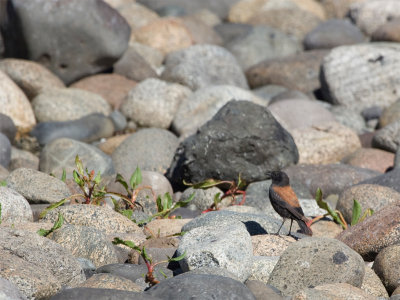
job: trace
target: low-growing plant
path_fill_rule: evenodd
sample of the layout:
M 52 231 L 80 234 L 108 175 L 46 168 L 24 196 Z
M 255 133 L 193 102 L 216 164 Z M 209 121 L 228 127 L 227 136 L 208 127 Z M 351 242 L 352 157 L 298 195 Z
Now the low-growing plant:
M 37 233 L 41 236 L 45 237 L 49 235 L 51 233 L 58 229 L 62 226 L 64 222 L 64 218 L 63 216 L 59 211 L 58 216 L 58 217 L 56 221 L 50 230 L 42 229 L 42 228 L 37 231 Z
M 0 186 L 5 186 L 3 187 L 7 186 L 7 182 L 5 180 L 1 180 L 3 181 L 0 181 Z
M 336 223 L 338 223 L 344 230 L 348 228 L 348 224 L 345 220 L 342 213 L 338 210 L 334 210 L 330 208 L 329 204 L 323 200 L 323 196 L 322 191 L 319 187 L 316 192 L 316 197 L 315 199 L 319 207 L 327 211 L 327 213 L 323 215 L 315 217 L 311 222 L 311 224 L 324 217 L 330 215 Z M 357 224 L 363 221 L 367 216 L 371 216 L 374 212 L 370 207 L 361 216 L 362 209 L 360 203 L 355 199 L 353 199 L 353 203 L 352 216 L 350 225 L 352 226 Z
M 246 193 L 243 189 L 246 185 L 246 184 L 241 178 L 240 174 L 239 174 L 237 182 L 233 181 L 222 180 L 208 179 L 199 183 L 188 183 L 184 181 L 185 185 L 192 187 L 195 189 L 207 189 L 218 186 L 228 186 L 227 190 L 221 195 L 221 193 L 217 193 L 214 197 L 213 204 L 207 209 L 201 213 L 205 213 L 211 211 L 219 210 L 219 205 L 225 197 L 232 196 L 231 205 L 236 205 L 236 200 L 236 196 L 241 195 L 243 196 L 241 201 L 237 205 L 242 205 L 245 203 Z
M 146 189 L 150 191 L 157 206 L 158 212 L 147 219 L 138 223 L 139 225 L 150 221 L 155 218 L 169 218 L 171 213 L 178 208 L 186 206 L 193 198 L 194 194 L 186 200 L 173 203 L 172 198 L 168 193 L 162 196 L 156 196 L 151 186 L 141 185 L 142 181 L 142 175 L 138 166 L 129 179 L 129 183 L 125 180 L 121 174 L 117 174 L 115 181 L 121 184 L 127 192 L 126 196 L 120 193 L 106 191 L 105 186 L 101 185 L 102 178 L 99 172 L 95 177 L 95 170 L 89 172 L 87 168 L 85 170 L 78 154 L 75 159 L 76 170 L 73 170 L 73 177 L 75 182 L 83 193 L 72 195 L 49 206 L 40 213 L 39 218 L 43 218 L 49 211 L 65 204 L 68 200 L 82 198 L 82 204 L 90 204 L 99 205 L 105 202 L 105 197 L 110 197 L 113 202 L 115 210 L 130 219 L 132 219 L 133 212 L 138 206 L 144 209 L 137 199 L 139 192 Z M 119 203 L 113 196 L 123 200 L 126 206 L 121 209 Z M 64 169 L 61 180 L 66 181 L 66 173 Z
M 78 170 L 73 170 L 73 176 L 74 180 L 82 191 L 82 194 L 73 195 L 70 198 L 74 196 L 83 197 L 85 204 L 94 204 L 99 205 L 101 201 L 104 201 L 104 197 L 106 193 L 104 186 L 100 187 L 101 175 L 99 171 L 96 176 L 94 169 L 89 172 L 87 168 L 83 169 L 83 165 L 78 155 L 77 155 L 75 159 L 75 163 Z
M 127 246 L 132 249 L 138 252 L 139 254 L 143 259 L 145 263 L 148 270 L 147 274 L 145 276 L 145 282 L 150 284 L 148 285 L 152 286 L 158 284 L 159 282 L 154 276 L 153 272 L 154 272 L 156 266 L 163 263 L 168 263 L 174 261 L 179 261 L 185 257 L 186 253 L 186 252 L 181 255 L 181 256 L 173 258 L 167 256 L 168 259 L 163 261 L 157 262 L 153 262 L 152 258 L 148 255 L 144 246 L 141 248 L 134 243 L 134 242 L 126 240 L 123 240 L 117 237 L 115 237 L 112 243 L 116 245 L 121 244 Z

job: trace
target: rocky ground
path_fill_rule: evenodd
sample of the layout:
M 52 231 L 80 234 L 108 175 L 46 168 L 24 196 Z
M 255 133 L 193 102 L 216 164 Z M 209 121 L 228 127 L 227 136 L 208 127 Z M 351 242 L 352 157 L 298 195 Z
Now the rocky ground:
M 0 0 L 0 299 L 369 299 L 400 299 L 400 162 L 398 148 L 400 141 L 400 0 L 84 0 L 57 1 L 39 0 Z M 289 237 L 289 221 L 284 226 L 279 237 L 275 234 L 282 220 L 269 203 L 267 171 L 278 169 L 287 173 L 306 215 L 311 218 L 325 214 L 314 199 L 318 188 L 322 189 L 324 201 L 341 212 L 347 223 L 352 223 L 354 198 L 361 204 L 362 210 L 373 209 L 373 215 L 345 230 L 328 216 L 312 224 L 313 238 L 297 232 L 297 224 Z M 217 210 L 201 213 L 212 206 L 215 194 L 227 192 L 228 185 L 213 187 L 207 190 L 188 188 L 183 181 L 194 183 L 209 179 L 237 181 L 239 175 L 247 183 L 245 205 L 232 205 L 228 197 Z M 121 203 L 114 204 L 109 193 L 127 193 L 122 185 L 115 181 L 117 172 L 128 180 L 138 166 L 143 178 L 136 187 L 138 206 L 131 215 L 123 215 Z M 72 171 L 77 170 L 76 154 L 87 169 L 101 173 L 99 188 L 104 187 L 108 194 L 95 190 L 90 199 L 100 205 L 76 204 L 83 201 Z M 162 198 L 168 192 L 176 203 L 194 197 L 187 207 L 178 209 L 171 214 L 182 218 L 149 218 L 159 211 L 151 191 Z M 144 246 L 154 265 L 155 285 L 145 281 L 149 261 L 138 254 Z M 37 233 L 39 229 L 50 230 L 61 215 L 64 219 L 62 226 L 43 237 Z M 39 217 L 44 208 L 67 198 L 64 204 Z M 136 243 L 138 250 L 114 242 L 115 238 Z M 178 261 L 162 262 L 175 255 L 184 257 Z

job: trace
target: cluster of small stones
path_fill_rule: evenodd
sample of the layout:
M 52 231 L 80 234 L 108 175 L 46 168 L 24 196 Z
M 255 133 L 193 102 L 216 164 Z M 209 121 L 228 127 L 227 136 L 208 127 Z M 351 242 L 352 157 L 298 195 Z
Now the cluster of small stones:
M 0 0 L 0 299 L 334 299 L 400 299 L 400 137 L 400 37 L 400 0 L 172 0 Z M 289 221 L 276 236 L 282 221 L 269 202 L 267 171 L 280 169 L 287 173 L 307 217 L 312 218 L 326 214 L 314 201 L 316 190 L 320 187 L 327 203 L 341 212 L 347 223 L 351 224 L 354 198 L 360 203 L 363 213 L 368 207 L 374 211 L 373 215 L 345 230 L 329 217 L 321 218 L 312 225 L 313 237 L 303 236 L 295 224 L 289 237 Z M 125 193 L 124 188 L 114 180 L 118 173 L 128 180 L 138 166 L 143 178 L 137 198 L 140 204 L 130 219 L 116 211 L 109 194 L 99 205 L 76 204 L 80 191 L 72 176 L 77 154 L 87 169 L 101 173 L 102 184 L 108 192 Z M 229 205 L 242 199 L 224 199 L 218 210 L 202 213 L 213 205 L 215 195 L 225 192 L 218 187 L 202 190 L 190 188 L 184 182 L 200 182 L 206 179 L 237 181 L 239 175 L 245 181 L 246 200 L 244 205 Z M 188 206 L 171 213 L 182 218 L 148 219 L 158 211 L 151 191 L 157 197 L 169 193 L 175 202 L 195 196 Z M 112 244 L 116 237 L 144 247 L 156 266 L 152 275 L 160 282 L 154 285 L 145 281 L 146 263 L 139 253 L 126 246 Z M 51 229 L 60 214 L 65 218 L 61 227 L 45 237 L 36 233 L 40 229 Z M 48 206 L 64 199 L 72 199 L 41 218 L 39 214 Z M 182 256 L 182 260 L 167 263 L 167 257 Z

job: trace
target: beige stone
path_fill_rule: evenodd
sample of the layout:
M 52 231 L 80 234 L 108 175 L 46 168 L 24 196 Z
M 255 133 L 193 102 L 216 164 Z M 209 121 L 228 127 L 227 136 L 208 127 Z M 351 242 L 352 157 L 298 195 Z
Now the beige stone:
M 31 106 L 27 97 L 22 91 L 4 72 L 0 71 L 0 112 L 10 117 L 13 121 L 17 127 L 19 131 L 26 132 L 30 130 L 36 123 L 34 114 Z
M 32 102 L 32 104 L 36 117 L 39 122 L 58 121 L 70 121 L 80 119 L 80 118 L 93 113 L 101 113 L 107 116 L 111 111 L 111 107 L 105 99 L 98 94 L 80 89 L 72 88 L 56 88 L 52 89 L 49 89 L 35 97 Z
M 58 87 L 60 88 L 65 87 L 64 83 L 54 74 L 52 73 L 46 68 L 38 63 L 31 61 L 20 59 L 16 59 L 8 58 L 6 59 L 0 60 L 0 70 L 6 73 L 24 92 L 29 99 L 31 99 L 41 92 L 47 88 L 51 88 Z
M 100 143 L 98 146 L 104 153 L 111 155 L 114 150 L 128 137 L 131 135 L 129 134 L 122 134 L 124 135 L 119 135 L 108 138 L 106 141 Z
M 135 2 L 123 4 L 117 7 L 118 12 L 122 15 L 131 27 L 132 31 L 134 31 L 155 21 L 161 18 L 155 12 L 144 6 L 140 4 Z
M 169 236 L 180 233 L 183 226 L 191 220 L 192 219 L 155 219 L 149 223 L 145 226 L 144 231 L 147 235 L 155 237 L 164 237 Z
M 246 23 L 255 15 L 260 12 L 267 11 L 271 11 L 283 9 L 300 9 L 311 13 L 321 19 L 326 19 L 325 11 L 321 4 L 316 1 L 312 0 L 242 0 L 233 5 L 230 10 L 228 18 L 230 22 L 237 23 Z
M 194 41 L 189 31 L 180 19 L 176 18 L 164 18 L 152 22 L 149 24 L 140 28 L 134 32 L 135 37 L 137 42 L 150 46 L 159 50 L 164 54 L 183 49 L 193 45 Z
M 369 295 L 359 288 L 353 286 L 347 283 L 335 283 L 331 284 L 326 284 L 306 289 L 297 293 L 290 299 L 295 300 L 317 299 L 342 300 L 346 300 L 350 299 L 355 300 L 375 300 L 376 297 Z
M 283 31 L 284 33 L 296 36 L 298 39 L 302 40 L 306 34 L 316 27 L 322 20 L 310 12 L 296 8 L 290 8 L 286 9 L 274 10 L 261 11 L 255 14 L 248 22 L 249 24 L 256 25 L 267 25 Z
M 328 19 L 336 18 L 340 19 L 345 17 L 348 13 L 350 5 L 354 3 L 366 1 L 367 0 L 320 0 L 320 2 L 325 11 L 326 15 Z
M 353 130 L 336 122 L 328 122 L 327 124 L 316 127 L 311 127 L 304 129 L 296 129 L 291 131 L 299 152 L 299 164 L 326 164 L 338 162 L 344 157 L 352 153 L 362 146 L 357 135 Z
M 362 290 L 368 294 L 373 296 L 378 297 L 388 298 L 389 296 L 382 282 L 376 273 L 370 267 L 366 266 L 365 269 L 365 273 L 363 281 L 361 287 Z
M 290 236 L 283 236 L 273 235 L 267 234 L 269 235 L 259 235 L 251 236 L 253 248 L 253 256 L 280 256 L 286 249 L 290 243 L 295 242 L 294 238 Z

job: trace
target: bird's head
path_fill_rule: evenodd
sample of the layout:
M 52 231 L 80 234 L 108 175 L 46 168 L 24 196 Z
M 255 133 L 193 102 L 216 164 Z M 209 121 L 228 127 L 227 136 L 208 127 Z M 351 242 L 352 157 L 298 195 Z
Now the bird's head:
M 284 186 L 289 185 L 289 178 L 286 173 L 285 173 L 281 171 L 268 171 L 267 174 L 268 178 L 272 180 L 272 183 L 280 186 Z

